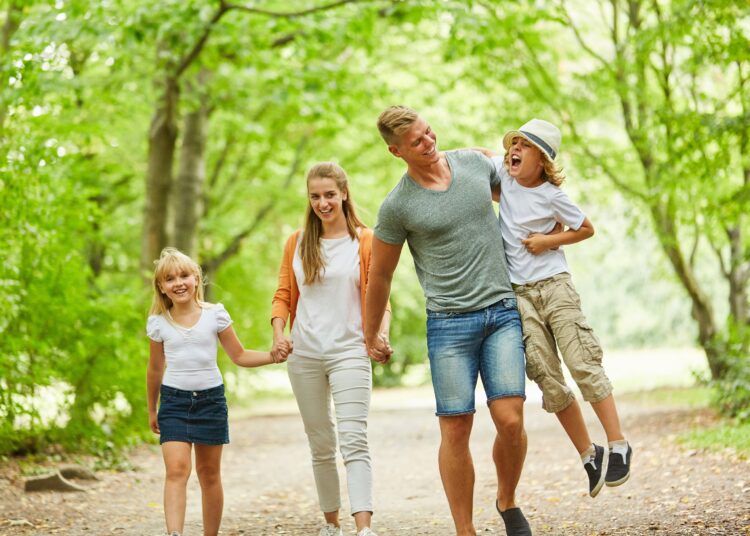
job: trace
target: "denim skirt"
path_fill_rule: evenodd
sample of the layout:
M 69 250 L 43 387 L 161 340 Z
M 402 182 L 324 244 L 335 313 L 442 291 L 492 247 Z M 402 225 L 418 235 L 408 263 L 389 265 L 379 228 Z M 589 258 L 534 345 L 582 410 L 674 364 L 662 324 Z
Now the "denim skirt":
M 228 411 L 224 391 L 224 384 L 209 389 L 197 391 L 187 391 L 163 385 L 160 388 L 160 404 L 157 417 L 160 430 L 160 444 L 170 441 L 175 441 L 208 445 L 220 445 L 229 443 L 228 418 Z

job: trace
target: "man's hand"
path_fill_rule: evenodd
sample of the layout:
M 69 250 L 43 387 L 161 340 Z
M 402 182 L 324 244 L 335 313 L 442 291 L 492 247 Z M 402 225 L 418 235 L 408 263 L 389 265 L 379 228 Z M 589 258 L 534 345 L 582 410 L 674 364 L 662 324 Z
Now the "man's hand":
M 530 233 L 527 239 L 521 241 L 529 253 L 533 255 L 539 255 L 551 248 L 550 245 L 548 235 L 537 233 Z
M 392 355 L 393 351 L 386 336 L 379 332 L 375 340 L 367 342 L 367 351 L 371 358 L 377 362 L 382 364 L 386 364 Z

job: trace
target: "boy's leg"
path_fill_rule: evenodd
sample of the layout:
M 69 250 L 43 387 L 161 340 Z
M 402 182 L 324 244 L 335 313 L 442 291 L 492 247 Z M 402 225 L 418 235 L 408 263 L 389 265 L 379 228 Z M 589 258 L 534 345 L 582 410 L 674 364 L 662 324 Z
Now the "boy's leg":
M 192 446 L 189 442 L 167 441 L 161 445 L 165 467 L 164 508 L 166 523 L 168 532 L 183 532 L 186 506 L 186 487 L 191 471 L 191 458 Z
M 203 445 L 195 444 L 196 463 L 196 470 L 201 488 L 202 498 L 202 511 L 204 536 L 217 536 L 221 523 L 223 508 L 223 491 L 221 479 L 221 458 L 223 445 Z
M 304 425 L 310 448 L 314 475 L 320 507 L 327 522 L 338 526 L 338 512 L 340 508 L 340 499 L 339 478 L 336 463 L 336 444 L 335 429 L 330 406 L 330 390 L 323 360 L 303 357 L 292 354 L 288 360 L 287 368 L 290 381 Z
M 620 422 L 613 395 L 611 394 L 605 398 L 597 402 L 592 402 L 591 404 L 605 431 L 609 442 L 619 441 L 624 439 L 621 429 Z
M 577 400 L 573 399 L 569 405 L 564 409 L 555 414 L 579 454 L 582 454 L 590 448 L 592 444 L 580 407 Z

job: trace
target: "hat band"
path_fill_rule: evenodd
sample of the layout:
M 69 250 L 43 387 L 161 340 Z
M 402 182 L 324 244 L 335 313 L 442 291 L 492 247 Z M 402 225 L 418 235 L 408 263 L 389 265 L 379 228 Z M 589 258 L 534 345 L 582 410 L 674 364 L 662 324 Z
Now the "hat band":
M 526 131 L 521 130 L 519 131 L 540 146 L 548 155 L 553 161 L 556 156 L 556 152 L 543 140 L 537 136 L 531 133 Z

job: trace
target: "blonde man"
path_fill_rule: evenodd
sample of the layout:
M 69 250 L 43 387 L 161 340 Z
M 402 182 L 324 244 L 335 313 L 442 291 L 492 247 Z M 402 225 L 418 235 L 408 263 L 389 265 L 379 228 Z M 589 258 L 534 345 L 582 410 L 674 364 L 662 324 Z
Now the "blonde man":
M 521 321 L 507 269 L 499 225 L 492 206 L 492 189 L 498 190 L 501 176 L 485 156 L 473 151 L 438 151 L 436 137 L 429 124 L 414 111 L 401 105 L 385 109 L 378 121 L 378 128 L 391 154 L 407 163 L 407 171 L 380 207 L 373 243 L 369 282 L 367 287 L 365 338 L 369 353 L 376 359 L 388 359 L 389 342 L 378 335 L 378 327 L 385 310 L 392 279 L 404 242 L 408 243 L 426 299 L 428 352 L 441 434 L 439 465 L 442 481 L 458 536 L 474 536 L 476 532 L 472 520 L 474 472 L 469 443 L 475 409 L 474 391 L 480 374 L 492 419 L 497 431 L 492 454 L 499 480 L 495 502 L 509 536 L 531 536 L 530 527 L 514 498 L 526 453 L 526 436 L 523 424 L 523 405 L 525 398 L 524 358 Z

